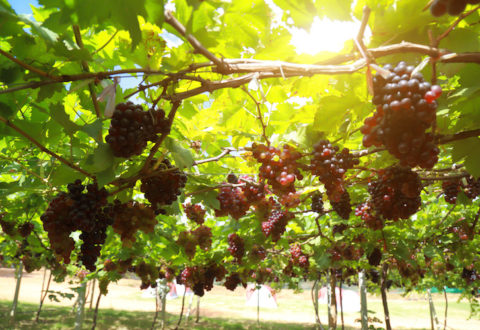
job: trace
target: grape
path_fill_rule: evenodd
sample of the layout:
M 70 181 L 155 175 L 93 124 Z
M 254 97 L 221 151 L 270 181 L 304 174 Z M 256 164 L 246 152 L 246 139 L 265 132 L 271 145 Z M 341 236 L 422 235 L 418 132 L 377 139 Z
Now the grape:
M 312 211 L 313 211 L 319 214 L 323 214 L 324 210 L 323 205 L 323 201 L 322 196 L 321 194 L 317 192 L 312 197 L 312 202 L 311 207 Z
M 379 179 L 368 184 L 368 190 L 371 196 L 371 204 L 376 213 L 387 219 L 395 220 L 408 218 L 418 211 L 421 203 L 420 194 L 422 187 L 420 179 L 417 173 L 413 172 L 411 169 L 394 166 L 387 169 L 379 173 Z
M 187 218 L 192 221 L 200 225 L 204 223 L 205 213 L 206 215 L 206 210 L 199 204 L 184 203 L 183 205 Z
M 383 228 L 384 227 L 384 223 L 382 219 L 378 216 L 374 214 L 375 212 L 373 207 L 370 202 L 366 202 L 357 206 L 355 210 L 355 214 L 356 216 L 360 216 L 365 223 L 367 227 L 368 227 L 374 230 L 379 230 Z
M 168 159 L 164 159 L 157 170 L 159 172 L 151 176 L 142 179 L 140 189 L 151 204 L 154 210 L 158 211 L 161 206 L 172 204 L 181 193 L 181 189 L 185 187 L 187 179 L 185 173 L 176 168 L 170 163 Z M 155 166 L 157 160 L 153 159 L 150 165 Z
M 471 176 L 466 179 L 467 183 L 465 187 L 464 186 L 464 191 L 465 193 L 468 198 L 473 199 L 480 195 L 480 177 L 479 179 L 475 179 Z
M 380 264 L 382 257 L 382 253 L 379 248 L 374 248 L 372 252 L 368 257 L 368 261 L 371 266 L 377 266 Z
M 267 221 L 262 222 L 262 231 L 266 237 L 271 236 L 273 242 L 277 242 L 284 233 L 289 220 L 293 218 L 293 214 L 285 210 L 281 210 L 275 209 L 269 214 Z
M 243 238 L 242 238 L 235 233 L 232 233 L 228 235 L 228 241 L 229 245 L 228 249 L 232 256 L 233 256 L 236 263 L 240 264 L 242 263 L 242 259 L 245 253 L 245 244 Z
M 18 231 L 21 236 L 25 238 L 30 235 L 31 232 L 33 231 L 34 227 L 33 223 L 29 222 L 26 222 L 24 223 L 18 227 Z
M 234 273 L 232 274 L 226 278 L 224 285 L 228 290 L 234 291 L 239 284 L 242 284 L 245 288 L 246 286 L 246 285 L 241 279 L 239 274 L 238 273 Z
M 157 222 L 154 209 L 144 204 L 132 201 L 126 203 L 122 203 L 118 200 L 115 200 L 112 210 L 114 221 L 112 226 L 115 233 L 119 234 L 124 246 L 131 246 L 136 240 L 135 236 L 137 231 L 140 230 L 146 233 L 152 233 Z
M 443 0 L 435 0 L 432 4 L 430 8 L 430 11 L 433 16 L 438 17 L 442 16 L 447 13 L 447 1 Z
M 456 16 L 462 13 L 465 9 L 466 5 L 466 1 L 464 0 L 450 0 L 449 4 L 448 5 L 448 14 L 452 16 Z
M 335 202 L 336 201 L 330 201 L 331 204 L 334 211 L 342 218 L 346 220 L 348 220 L 351 212 L 352 211 L 352 207 L 350 203 L 350 197 L 348 192 L 344 190 L 344 193 L 340 196 L 340 200 Z
M 433 86 L 424 81 L 423 77 L 419 72 L 412 75 L 413 67 L 407 67 L 405 62 L 399 62 L 396 67 L 386 66 L 392 75 L 385 79 L 378 73 L 373 77 L 374 95 L 372 101 L 377 108 L 373 116 L 366 119 L 360 131 L 364 134 L 363 145 L 367 148 L 374 146 L 380 147 L 384 145 L 388 151 L 398 159 L 403 166 L 413 167 L 418 166 L 429 169 L 433 167 L 438 160 L 439 149 L 435 146 L 433 133 L 426 131 L 434 126 L 436 119 L 437 98 L 442 94 L 441 88 L 437 85 Z
M 451 204 L 455 204 L 456 202 L 457 196 L 460 191 L 461 186 L 459 180 L 447 180 L 449 181 L 444 181 L 442 184 L 442 188 L 444 192 L 445 201 Z

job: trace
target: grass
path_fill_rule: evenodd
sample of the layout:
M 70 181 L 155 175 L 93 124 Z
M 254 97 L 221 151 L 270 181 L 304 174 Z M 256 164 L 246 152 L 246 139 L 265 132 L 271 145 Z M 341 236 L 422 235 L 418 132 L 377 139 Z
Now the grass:
M 74 328 L 75 319 L 75 315 L 70 307 L 61 307 L 48 305 L 43 308 L 38 324 L 34 322 L 38 304 L 21 303 L 18 305 L 16 321 L 14 325 L 8 325 L 9 313 L 11 306 L 11 302 L 3 300 L 0 303 L 0 329 L 33 329 L 38 330 Z M 251 320 L 245 320 L 218 318 L 202 318 L 200 322 L 196 323 L 191 318 L 188 324 L 183 319 L 180 329 L 227 329 L 231 330 L 238 329 L 276 329 L 283 330 L 312 329 L 311 325 L 283 323 L 275 323 L 261 324 L 257 326 L 256 322 Z M 153 321 L 154 312 L 137 312 L 106 309 L 101 309 L 98 316 L 96 329 L 150 329 Z M 167 314 L 167 324 L 170 329 L 175 328 L 178 321 L 178 315 Z M 87 310 L 83 329 L 91 329 L 92 323 L 93 311 Z M 160 327 L 160 322 L 157 318 L 156 328 Z

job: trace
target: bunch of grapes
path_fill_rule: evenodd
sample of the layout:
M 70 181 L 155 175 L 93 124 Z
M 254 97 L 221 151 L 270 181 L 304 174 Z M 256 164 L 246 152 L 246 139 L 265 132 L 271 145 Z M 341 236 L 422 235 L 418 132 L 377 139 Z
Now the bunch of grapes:
M 212 237 L 211 228 L 201 225 L 197 229 L 190 231 L 184 231 L 180 232 L 177 244 L 184 247 L 185 252 L 190 259 L 194 258 L 196 251 L 197 244 L 201 249 L 206 250 L 210 249 L 212 242 Z
M 75 182 L 67 185 L 68 193 L 61 192 L 55 199 L 51 201 L 48 208 L 41 217 L 44 228 L 47 232 L 52 248 L 56 254 L 63 257 L 65 263 L 69 263 L 71 251 L 74 249 L 74 242 L 70 235 L 73 231 L 80 230 L 83 242 L 79 258 L 88 269 L 95 270 L 95 263 L 100 253 L 101 248 L 106 238 L 105 232 L 107 227 L 112 224 L 113 219 L 107 201 L 107 192 L 105 188 L 99 189 L 96 183 L 87 185 L 84 193 L 85 187 L 80 180 L 76 180 Z
M 417 212 L 421 204 L 420 193 L 422 189 L 422 185 L 419 176 L 409 168 L 394 166 L 379 172 L 379 180 L 368 183 L 368 190 L 371 196 L 371 203 L 376 213 L 386 219 L 396 220 L 401 219 L 406 219 Z
M 288 221 L 294 218 L 294 215 L 290 212 L 286 210 L 274 209 L 270 213 L 266 221 L 262 222 L 262 231 L 267 237 L 271 235 L 272 241 L 277 242 L 285 231 Z
M 157 222 L 155 218 L 155 213 L 153 208 L 141 203 L 130 201 L 126 203 L 122 203 L 118 200 L 115 200 L 112 211 L 114 220 L 113 227 L 114 232 L 120 235 L 122 242 L 125 246 L 131 246 L 136 240 L 135 233 L 140 230 L 146 233 L 152 233 Z
M 328 250 L 329 254 L 330 254 L 333 261 L 338 261 L 342 259 L 351 260 L 359 260 L 364 253 L 364 250 L 360 247 L 356 247 L 356 246 L 352 244 L 342 243 L 338 243 L 340 244 L 336 244 L 329 249 Z
M 272 269 L 267 267 L 261 267 L 254 270 L 256 271 L 251 270 L 250 272 L 250 276 L 252 280 L 253 280 L 258 284 L 262 284 L 271 280 L 272 276 Z
M 156 173 L 148 177 L 142 179 L 140 189 L 151 204 L 154 210 L 158 211 L 161 206 L 173 204 L 181 193 L 181 189 L 185 187 L 187 179 L 185 173 L 174 167 L 168 159 L 164 159 L 159 165 L 158 169 L 155 169 Z M 151 166 L 156 166 L 157 160 L 153 158 Z
M 234 291 L 239 284 L 241 284 L 245 287 L 247 286 L 245 282 L 243 282 L 239 274 L 238 273 L 234 273 L 225 278 L 224 286 L 229 290 Z
M 4 220 L 3 219 L 5 215 L 5 213 L 1 213 L 3 214 L 0 214 L 0 226 L 3 232 L 8 235 L 12 237 L 16 235 L 17 233 L 17 231 L 13 222 L 11 222 Z
M 163 110 L 156 110 L 144 111 L 142 106 L 133 104 L 132 102 L 123 103 L 117 104 L 112 117 L 109 133 L 105 139 L 110 146 L 115 156 L 118 157 L 129 158 L 134 155 L 140 155 L 147 144 L 147 141 L 155 141 L 158 133 L 168 133 L 171 128 Z
M 390 71 L 390 75 L 385 78 L 377 72 L 373 80 L 374 96 L 372 102 L 378 107 L 373 116 L 366 119 L 361 129 L 364 135 L 363 144 L 367 148 L 373 145 L 378 147 L 384 145 L 389 152 L 401 161 L 402 165 L 412 167 L 418 166 L 429 169 L 433 167 L 438 160 L 439 149 L 435 146 L 433 134 L 425 132 L 436 122 L 437 98 L 441 95 L 442 91 L 440 87 L 436 85 L 432 86 L 425 81 L 421 73 L 413 73 L 415 67 L 407 66 L 405 62 L 399 62 L 397 66 L 385 65 L 383 69 Z
M 430 7 L 430 11 L 433 16 L 438 17 L 445 15 L 448 12 L 449 15 L 454 16 L 460 15 L 465 9 L 467 4 L 476 4 L 480 3 L 480 0 L 434 0 Z
M 30 235 L 31 231 L 32 232 L 34 228 L 33 222 L 32 224 L 29 220 L 18 227 L 18 231 L 21 236 L 25 238 Z
M 472 176 L 471 176 L 466 179 L 466 184 L 464 188 L 465 193 L 468 198 L 473 199 L 480 195 L 480 178 L 476 179 Z
M 347 170 L 350 169 L 359 164 L 359 160 L 355 158 L 350 154 L 349 150 L 345 148 L 340 152 L 338 152 L 339 148 L 333 145 L 327 140 L 322 140 L 314 145 L 313 158 L 312 158 L 310 167 L 312 174 L 316 175 L 323 184 L 324 184 L 330 201 L 338 202 L 345 191 L 343 178 Z
M 221 264 L 220 266 L 213 263 L 206 266 L 198 266 L 186 267 L 181 273 L 180 278 L 180 282 L 186 286 L 192 289 L 194 293 L 200 297 L 204 295 L 205 290 L 210 291 L 213 287 L 213 283 L 215 279 L 221 281 L 224 277 L 226 273 L 225 269 Z
M 200 225 L 204 223 L 205 213 L 206 215 L 206 210 L 199 204 L 184 203 L 183 206 L 185 210 L 186 215 L 188 219 Z
M 450 231 L 448 232 L 455 233 L 462 240 L 468 240 L 472 235 L 473 234 L 472 229 L 466 219 L 462 217 L 462 218 L 458 219 L 448 230 Z
M 236 182 L 230 182 L 227 177 L 227 182 L 234 183 L 243 184 L 241 187 L 243 194 L 247 201 L 251 205 L 255 205 L 260 201 L 264 199 L 267 191 L 267 186 L 259 182 L 255 182 L 254 178 L 249 176 L 245 175 L 240 177 Z
M 456 203 L 457 196 L 460 191 L 461 185 L 461 184 L 460 180 L 445 180 L 447 181 L 443 181 L 442 186 L 443 191 L 445 200 L 447 203 L 454 204 Z
M 461 277 L 468 283 L 466 284 L 470 284 L 476 281 L 480 277 L 474 268 L 470 267 L 469 268 L 465 267 L 464 266 L 462 272 Z
M 380 264 L 382 257 L 382 253 L 380 249 L 376 248 L 373 249 L 373 250 L 367 258 L 370 265 L 373 266 L 377 266 Z
M 299 244 L 294 244 L 290 246 L 291 261 L 293 265 L 297 265 L 307 271 L 309 267 L 309 256 L 303 253 L 303 252 Z
M 366 226 L 374 230 L 381 230 L 384 226 L 384 222 L 381 217 L 376 215 L 373 207 L 370 202 L 366 202 L 357 206 L 355 210 L 355 214 L 356 216 L 360 216 L 362 220 L 364 220 Z
M 108 272 L 109 272 L 113 271 L 117 269 L 117 264 L 110 259 L 106 259 L 104 262 L 104 270 Z
M 215 210 L 215 216 L 220 217 L 230 215 L 237 220 L 246 214 L 250 207 L 250 204 L 244 194 L 243 190 L 239 187 L 222 186 L 217 197 L 220 203 L 220 208 L 217 210 Z
M 317 192 L 312 196 L 311 201 L 312 201 L 311 206 L 312 211 L 313 211 L 319 214 L 323 214 L 324 212 L 324 207 L 322 195 L 321 193 Z
M 234 258 L 234 261 L 239 264 L 242 263 L 242 259 L 245 253 L 245 246 L 244 239 L 237 234 L 235 233 L 230 233 L 228 236 L 228 241 L 229 245 L 228 249 L 230 253 Z
M 284 145 L 282 150 L 276 148 L 254 143 L 252 146 L 252 151 L 253 157 L 261 164 L 259 171 L 259 177 L 262 179 L 266 179 L 268 184 L 270 185 L 274 193 L 280 196 L 290 192 L 295 192 L 295 188 L 294 183 L 296 179 L 301 180 L 303 179 L 303 175 L 299 172 L 298 167 L 297 160 L 301 158 L 302 154 L 293 147 L 288 145 Z
M 342 218 L 346 220 L 348 220 L 351 212 L 352 211 L 352 207 L 350 201 L 350 197 L 349 192 L 345 190 L 340 196 L 340 198 L 338 201 L 334 201 L 330 200 L 331 205 L 334 211 Z
M 159 277 L 159 269 L 152 264 L 149 264 L 143 261 L 142 261 L 135 266 L 134 266 L 132 270 L 134 271 L 136 275 L 140 278 L 141 282 L 140 290 L 141 289 L 146 289 L 150 286 L 152 287 L 156 287 L 157 285 L 156 281 Z
M 249 253 L 249 257 L 253 260 L 251 261 L 257 262 L 265 259 L 266 257 L 267 252 L 265 248 L 263 246 L 256 244 L 254 244 L 251 249 Z

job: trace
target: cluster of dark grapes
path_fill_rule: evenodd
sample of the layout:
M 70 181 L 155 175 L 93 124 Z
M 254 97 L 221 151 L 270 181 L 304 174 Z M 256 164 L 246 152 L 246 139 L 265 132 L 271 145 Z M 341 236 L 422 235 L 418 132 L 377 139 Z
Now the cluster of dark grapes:
M 466 240 L 470 239 L 473 233 L 472 234 L 472 229 L 466 219 L 462 217 L 462 218 L 458 219 L 448 230 L 452 233 L 456 234 L 462 240 Z
M 247 200 L 241 187 L 222 186 L 217 197 L 220 203 L 220 208 L 215 211 L 215 215 L 218 217 L 226 216 L 229 215 L 238 220 L 238 219 L 246 214 L 250 207 L 250 204 Z
M 155 170 L 159 172 L 157 173 L 142 179 L 140 189 L 144 194 L 146 198 L 151 204 L 153 208 L 156 212 L 162 212 L 160 206 L 169 205 L 176 201 L 178 197 L 181 193 L 181 189 L 185 187 L 187 179 L 185 173 L 174 167 L 168 159 L 164 159 Z M 150 166 L 156 166 L 157 160 L 153 159 Z
M 129 269 L 132 271 L 140 278 L 141 282 L 140 289 L 146 289 L 150 286 L 151 287 L 156 287 L 157 285 L 156 281 L 159 277 L 159 269 L 155 265 L 151 264 L 142 261 Z
M 349 192 L 345 190 L 340 196 L 340 199 L 337 201 L 330 201 L 333 210 L 342 218 L 346 220 L 348 220 L 351 212 L 352 210 L 352 206 L 350 202 L 350 197 Z
M 471 267 L 467 268 L 468 267 L 463 267 L 463 268 L 461 276 L 467 283 L 468 284 L 470 284 L 474 282 L 480 278 L 480 277 L 475 269 Z
M 302 180 L 303 176 L 298 169 L 297 160 L 302 157 L 302 154 L 289 145 L 284 145 L 281 150 L 273 147 L 254 143 L 252 146 L 252 152 L 253 156 L 261 165 L 259 169 L 259 177 L 266 180 L 274 193 L 280 196 L 286 194 L 295 192 L 295 188 L 294 183 L 296 179 Z
M 67 186 L 68 193 L 61 192 L 55 199 L 51 201 L 48 208 L 41 217 L 44 228 L 47 232 L 52 248 L 56 254 L 63 257 L 65 263 L 69 263 L 71 251 L 74 249 L 74 242 L 70 235 L 73 231 L 80 230 L 83 241 L 79 258 L 88 269 L 92 271 L 95 270 L 95 263 L 100 253 L 101 248 L 106 238 L 105 232 L 108 226 L 113 223 L 112 210 L 111 205 L 107 205 L 107 192 L 105 188 L 99 189 L 96 183 L 87 185 L 84 193 L 85 187 L 79 179 Z
M 187 218 L 192 221 L 200 225 L 204 223 L 204 222 L 206 211 L 200 204 L 196 204 L 186 203 L 183 205 Z
M 132 201 L 126 203 L 122 203 L 118 200 L 115 200 L 112 209 L 114 219 L 113 228 L 114 232 L 120 235 L 122 242 L 125 246 L 131 246 L 136 240 L 135 236 L 137 231 L 140 230 L 146 233 L 152 233 L 157 222 L 155 218 L 155 213 L 153 209 L 147 205 Z
M 382 259 L 382 253 L 380 249 L 378 248 L 374 248 L 372 252 L 369 254 L 367 258 L 370 265 L 373 266 L 378 266 L 380 263 Z
M 4 220 L 3 219 L 5 215 L 5 213 L 1 213 L 3 214 L 0 214 L 0 226 L 3 232 L 9 236 L 13 237 L 14 236 L 17 234 L 17 231 L 15 227 L 15 223 Z
M 480 0 L 434 0 L 430 7 L 431 14 L 436 17 L 439 17 L 444 15 L 447 13 L 452 16 L 456 16 L 462 13 L 465 9 L 467 4 L 476 4 L 480 3 Z
M 419 278 L 423 278 L 424 274 L 426 273 L 425 269 L 422 269 L 415 261 L 415 257 L 411 256 L 409 261 L 408 262 L 404 260 L 394 259 L 394 263 L 396 267 L 395 267 L 403 278 L 406 279 L 410 279 L 413 283 L 417 283 L 419 279 Z
M 323 214 L 324 212 L 324 205 L 323 201 L 322 194 L 318 192 L 316 192 L 311 198 L 311 210 L 319 214 Z
M 29 221 L 28 221 L 18 226 L 18 233 L 24 238 L 25 238 L 30 235 L 30 234 L 34 229 L 34 224 Z
M 228 249 L 230 253 L 234 258 L 234 261 L 239 264 L 242 263 L 242 259 L 245 253 L 245 244 L 244 239 L 237 234 L 235 233 L 230 233 L 228 236 L 228 241 L 229 245 Z
M 291 258 L 289 262 L 302 268 L 306 271 L 307 271 L 310 265 L 309 260 L 309 256 L 303 253 L 303 252 L 300 245 L 298 244 L 294 244 L 290 246 L 290 250 Z
M 355 215 L 360 217 L 364 221 L 366 226 L 374 230 L 379 230 L 383 228 L 384 227 L 384 223 L 383 219 L 379 216 L 376 215 L 373 207 L 370 202 L 366 202 L 357 206 L 355 210 Z
M 461 179 L 446 180 L 442 184 L 443 191 L 444 193 L 445 201 L 451 204 L 455 204 L 457 199 L 458 193 L 463 189 L 464 193 L 468 198 L 473 199 L 480 195 L 480 178 L 476 179 L 472 176 L 468 176 L 463 183 Z
M 314 145 L 313 156 L 310 168 L 312 174 L 316 175 L 325 186 L 329 200 L 337 203 L 342 197 L 342 195 L 345 191 L 344 182 L 344 176 L 347 170 L 350 169 L 359 164 L 359 160 L 355 158 L 350 154 L 349 150 L 345 148 L 340 153 L 338 147 L 333 145 L 327 140 L 322 140 Z
M 109 133 L 105 139 L 110 146 L 115 156 L 118 157 L 129 158 L 134 155 L 140 155 L 146 146 L 148 141 L 156 141 L 158 133 L 168 133 L 170 129 L 169 121 L 165 117 L 165 112 L 162 110 L 154 110 L 144 111 L 142 106 L 133 104 L 132 102 L 123 103 L 117 104 L 112 117 Z
M 243 287 L 246 288 L 247 284 L 242 280 L 239 273 L 234 273 L 225 278 L 224 286 L 229 290 L 234 291 L 239 284 L 242 284 Z
M 256 282 L 258 284 L 263 284 L 270 281 L 271 280 L 273 276 L 273 272 L 271 268 L 265 267 L 261 267 L 254 270 L 256 271 L 252 270 L 250 272 L 250 278 Z
M 289 220 L 293 219 L 294 215 L 290 212 L 286 210 L 276 209 L 272 209 L 266 221 L 262 222 L 262 231 L 267 237 L 271 236 L 273 242 L 277 242 L 284 233 Z
M 265 259 L 267 254 L 267 253 L 266 249 L 262 246 L 257 244 L 254 244 L 251 249 L 250 248 L 249 255 L 250 259 L 254 262 L 258 262 Z
M 222 281 L 226 274 L 226 270 L 223 266 L 212 263 L 206 266 L 197 266 L 187 267 L 181 272 L 180 279 L 179 283 L 183 283 L 187 287 L 191 288 L 196 295 L 202 297 L 206 291 L 210 291 L 213 287 L 214 280 Z
M 419 176 L 409 168 L 395 166 L 386 169 L 379 172 L 379 179 L 368 184 L 368 190 L 371 196 L 370 202 L 374 209 L 377 215 L 381 215 L 385 219 L 395 220 L 402 219 L 406 219 L 418 211 L 421 203 L 420 193 L 422 189 L 422 185 Z
M 407 66 L 405 62 L 399 62 L 395 68 L 388 64 L 382 68 L 391 72 L 385 79 L 379 72 L 373 77 L 374 96 L 372 102 L 378 107 L 373 116 L 366 119 L 361 129 L 364 135 L 363 144 L 367 148 L 373 145 L 378 147 L 384 145 L 390 153 L 400 160 L 402 165 L 412 167 L 419 166 L 423 168 L 432 168 L 438 160 L 439 149 L 435 146 L 433 134 L 425 132 L 436 122 L 437 98 L 441 95 L 442 91 L 440 87 L 424 81 L 422 74 L 418 72 L 414 73 L 414 66 Z
M 342 243 L 338 243 L 331 247 L 328 251 L 333 261 L 338 261 L 343 259 L 348 260 L 359 260 L 364 253 L 364 250 L 360 247 L 356 247 L 356 246 L 352 244 Z
M 210 249 L 212 242 L 212 237 L 211 228 L 202 225 L 194 230 L 188 231 L 184 231 L 180 232 L 177 244 L 184 247 L 185 252 L 190 259 L 194 257 L 196 252 L 196 246 L 198 245 L 201 249 L 206 250 Z
M 242 176 L 237 183 L 241 183 L 245 184 L 241 187 L 244 196 L 248 204 L 253 205 L 257 204 L 260 200 L 264 199 L 267 191 L 266 185 L 259 183 L 255 183 L 253 178 L 248 176 Z M 228 177 L 227 180 L 228 182 Z

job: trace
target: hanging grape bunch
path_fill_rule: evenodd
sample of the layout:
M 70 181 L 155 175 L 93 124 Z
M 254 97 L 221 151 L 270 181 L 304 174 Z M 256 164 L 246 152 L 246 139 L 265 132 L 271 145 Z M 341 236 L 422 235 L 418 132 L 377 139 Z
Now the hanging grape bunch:
M 420 193 L 422 189 L 422 185 L 418 174 L 407 168 L 395 166 L 387 169 L 379 173 L 379 179 L 368 184 L 368 190 L 371 196 L 371 203 L 375 211 L 386 219 L 396 220 L 401 219 L 406 219 L 418 211 L 421 203 Z
M 366 147 L 375 146 L 379 147 L 384 145 L 391 154 L 398 158 L 403 166 L 413 167 L 418 166 L 428 169 L 432 168 L 438 160 L 439 151 L 434 142 L 434 135 L 430 132 L 426 132 L 436 121 L 437 98 L 441 95 L 442 91 L 439 86 L 425 82 L 421 73 L 413 73 L 415 67 L 407 66 L 405 62 L 401 62 L 395 67 L 386 64 L 383 69 L 392 72 L 385 78 L 377 72 L 373 79 L 374 96 L 372 102 L 378 107 L 373 116 L 366 119 L 361 129 L 364 136 L 362 144 Z
M 158 212 L 162 212 L 160 206 L 169 205 L 173 203 L 181 193 L 181 189 L 184 188 L 187 180 L 185 173 L 176 168 L 170 163 L 168 159 L 164 159 L 156 170 L 159 173 L 142 179 L 140 190 L 144 193 L 146 198 L 151 204 L 153 209 Z M 153 159 L 150 166 L 156 166 L 157 160 Z
M 169 133 L 169 123 L 165 116 L 164 110 L 156 110 L 144 111 L 142 106 L 133 104 L 132 102 L 123 103 L 117 104 L 112 117 L 109 133 L 105 139 L 110 146 L 115 156 L 118 157 L 129 158 L 134 155 L 140 155 L 146 146 L 148 141 L 155 141 L 158 133 Z
M 430 7 L 430 11 L 433 16 L 438 17 L 445 15 L 448 12 L 449 15 L 454 16 L 460 15 L 465 9 L 467 4 L 476 4 L 480 3 L 480 0 L 434 0 Z

